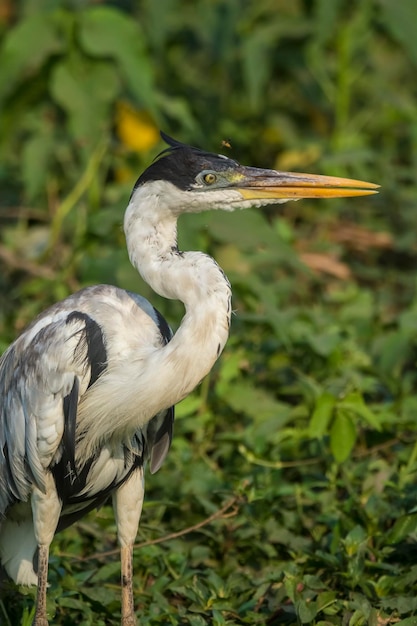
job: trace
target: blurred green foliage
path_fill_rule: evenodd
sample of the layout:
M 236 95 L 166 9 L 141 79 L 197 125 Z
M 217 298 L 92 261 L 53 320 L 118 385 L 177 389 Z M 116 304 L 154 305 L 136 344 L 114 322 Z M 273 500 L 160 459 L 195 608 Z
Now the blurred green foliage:
M 0 11 L 0 346 L 2 350 L 40 310 L 86 284 L 111 283 L 147 295 L 175 327 L 181 322 L 182 306 L 154 296 L 129 265 L 120 224 L 134 179 L 163 146 L 158 142 L 157 127 L 188 143 L 231 154 L 246 164 L 348 176 L 382 184 L 379 196 L 329 202 L 303 201 L 256 213 L 187 215 L 180 222 L 180 246 L 210 251 L 225 269 L 233 285 L 235 314 L 230 342 L 212 374 L 192 396 L 178 406 L 174 446 L 162 470 L 150 480 L 139 540 L 155 539 L 199 522 L 232 498 L 236 508 L 195 532 L 159 545 L 148 545 L 136 551 L 135 589 L 141 624 L 215 625 L 250 624 L 376 625 L 417 623 L 417 527 L 415 474 L 417 467 L 417 244 L 417 91 L 417 5 L 414 0 L 157 0 L 110 2 L 27 0 L 1 0 Z M 115 526 L 107 507 L 56 537 L 51 557 L 49 601 L 55 624 L 117 624 L 120 613 L 117 556 L 101 559 L 96 553 L 115 548 Z M 0 623 L 29 624 L 34 591 L 4 585 L 0 602 Z

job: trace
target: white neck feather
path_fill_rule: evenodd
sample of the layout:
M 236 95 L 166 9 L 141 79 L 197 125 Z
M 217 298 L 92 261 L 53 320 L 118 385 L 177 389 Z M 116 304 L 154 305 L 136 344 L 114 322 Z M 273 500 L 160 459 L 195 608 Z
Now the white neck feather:
M 231 310 L 231 291 L 229 282 L 221 269 L 211 257 L 199 252 L 179 252 L 177 248 L 176 226 L 178 218 L 171 211 L 160 206 L 158 195 L 153 193 L 141 198 L 140 188 L 135 193 L 125 213 L 125 230 L 130 260 L 153 290 L 164 297 L 184 302 L 186 312 L 178 331 L 166 346 L 150 351 L 145 363 L 141 354 L 141 363 L 127 363 L 123 373 L 127 385 L 122 384 L 119 371 L 117 378 L 118 391 L 113 409 L 109 405 L 100 407 L 99 393 L 93 398 L 94 393 L 87 394 L 81 405 L 80 418 L 81 429 L 83 415 L 94 413 L 94 420 L 97 436 L 102 439 L 111 422 L 123 439 L 131 437 L 134 431 L 143 426 L 158 412 L 175 404 L 188 395 L 208 373 L 219 356 L 228 338 Z M 109 389 L 110 370 L 102 379 L 104 385 Z M 109 415 L 109 409 L 114 411 L 110 421 L 102 413 Z M 108 404 L 110 393 L 102 394 Z M 96 439 L 92 447 L 101 443 Z M 101 379 L 93 386 L 98 387 Z
M 179 252 L 177 246 L 177 217 L 168 211 L 161 213 L 158 196 L 152 194 L 152 202 L 149 195 L 143 203 L 136 197 L 126 210 L 125 229 L 130 260 L 154 291 L 165 298 L 179 300 L 184 303 L 186 312 L 180 327 L 169 344 L 157 352 L 158 366 L 155 370 L 161 378 L 162 388 L 159 395 L 159 402 L 163 401 L 164 406 L 174 404 L 190 393 L 210 370 L 223 349 L 228 337 L 231 311 L 231 288 L 228 280 L 219 266 L 210 256 L 199 252 Z M 178 396 L 165 400 L 169 388 L 175 389 Z M 178 378 L 181 384 L 178 388 Z

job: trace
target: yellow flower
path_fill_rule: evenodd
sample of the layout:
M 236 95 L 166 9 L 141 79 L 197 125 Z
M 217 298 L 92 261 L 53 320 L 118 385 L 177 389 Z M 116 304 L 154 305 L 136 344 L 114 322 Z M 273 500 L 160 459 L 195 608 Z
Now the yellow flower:
M 125 147 L 138 152 L 148 152 L 160 139 L 158 130 L 150 115 L 145 111 L 139 111 L 135 109 L 127 102 L 121 101 L 117 103 L 116 116 L 116 128 L 118 136 Z

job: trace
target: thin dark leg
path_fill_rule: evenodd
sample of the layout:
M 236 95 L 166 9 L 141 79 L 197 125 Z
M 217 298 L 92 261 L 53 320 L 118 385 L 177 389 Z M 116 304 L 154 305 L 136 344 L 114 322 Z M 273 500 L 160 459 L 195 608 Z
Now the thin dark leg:
M 137 623 L 134 611 L 133 586 L 132 545 L 128 546 L 123 546 L 121 549 L 121 585 L 122 595 L 121 599 L 122 603 L 122 615 L 121 626 L 136 626 Z
M 48 569 L 49 547 L 44 545 L 38 547 L 38 583 L 37 592 L 36 611 L 33 626 L 48 626 L 48 622 L 46 612 L 46 599 L 47 585 Z

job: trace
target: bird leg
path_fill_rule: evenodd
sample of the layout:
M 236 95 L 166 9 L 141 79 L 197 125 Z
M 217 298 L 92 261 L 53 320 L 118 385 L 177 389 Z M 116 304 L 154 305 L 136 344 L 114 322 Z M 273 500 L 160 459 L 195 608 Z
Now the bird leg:
M 53 539 L 59 519 L 62 506 L 57 494 L 53 477 L 48 473 L 45 477 L 46 488 L 45 493 L 34 487 L 31 499 L 32 513 L 33 517 L 34 531 L 38 547 L 38 584 L 35 616 L 33 626 L 48 626 L 48 621 L 46 611 L 46 599 L 48 571 L 49 547 Z
M 122 604 L 122 626 L 136 626 L 136 620 L 134 612 L 133 585 L 133 568 L 132 564 L 133 546 L 131 545 L 121 547 L 121 582 Z
M 49 546 L 42 545 L 38 547 L 38 581 L 37 592 L 36 611 L 33 626 L 48 626 L 48 622 L 46 612 L 46 594 L 48 583 L 47 584 L 49 550 Z
M 134 610 L 133 587 L 133 567 L 132 562 L 133 546 L 137 533 L 143 503 L 144 491 L 143 468 L 139 468 L 135 470 L 127 481 L 121 485 L 113 495 L 113 502 L 118 534 L 118 538 L 121 549 L 121 626 L 136 626 L 137 623 Z

